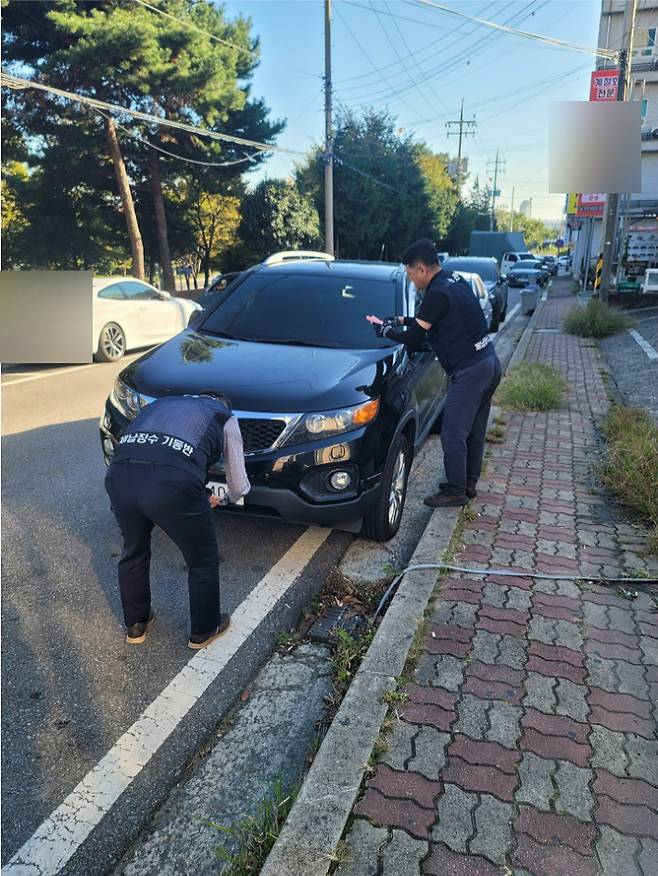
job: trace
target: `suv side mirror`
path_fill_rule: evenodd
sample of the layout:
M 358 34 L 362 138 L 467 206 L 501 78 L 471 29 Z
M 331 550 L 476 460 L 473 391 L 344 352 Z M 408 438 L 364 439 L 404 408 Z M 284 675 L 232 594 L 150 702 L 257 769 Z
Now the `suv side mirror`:
M 191 314 L 188 320 L 187 328 L 192 328 L 199 324 L 203 318 L 204 312 L 203 310 L 194 310 Z
M 500 277 L 501 281 L 505 282 L 506 280 L 507 282 L 507 274 L 501 274 Z

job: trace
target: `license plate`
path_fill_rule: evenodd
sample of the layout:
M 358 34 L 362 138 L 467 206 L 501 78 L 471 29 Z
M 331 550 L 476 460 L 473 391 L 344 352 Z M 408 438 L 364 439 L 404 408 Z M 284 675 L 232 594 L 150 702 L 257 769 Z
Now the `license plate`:
M 222 505 L 226 505 L 230 504 L 229 494 L 227 484 L 224 482 L 214 481 L 210 481 L 206 484 L 206 488 L 210 489 L 213 496 L 217 497 Z M 244 497 L 243 497 L 233 504 L 244 505 Z

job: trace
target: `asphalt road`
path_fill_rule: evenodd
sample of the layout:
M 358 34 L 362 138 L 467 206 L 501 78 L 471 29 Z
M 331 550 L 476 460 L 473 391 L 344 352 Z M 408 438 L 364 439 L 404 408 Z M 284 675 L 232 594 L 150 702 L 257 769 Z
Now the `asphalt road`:
M 62 370 L 38 369 L 3 375 L 2 502 L 3 565 L 2 610 L 2 802 L 3 863 L 7 861 L 187 663 L 192 653 L 186 647 L 189 625 L 185 566 L 175 546 L 158 530 L 154 537 L 152 575 L 157 624 L 145 648 L 126 646 L 115 572 L 121 540 L 103 486 L 104 471 L 98 434 L 98 418 L 115 376 L 127 362 Z M 267 654 L 278 631 L 290 625 L 352 538 L 334 531 L 317 551 L 293 588 L 229 664 L 97 828 L 65 872 L 89 874 L 106 871 L 213 729 Z M 223 609 L 233 611 L 304 532 L 304 527 L 218 515 L 216 521 L 220 545 Z
M 154 532 L 152 574 L 156 624 L 145 647 L 127 647 L 115 574 L 121 541 L 103 484 L 104 470 L 98 434 L 98 418 L 115 377 L 134 355 L 118 363 L 87 366 L 15 368 L 2 375 L 2 626 L 2 805 L 2 863 L 6 864 L 118 741 L 189 663 L 187 589 L 184 563 L 175 546 L 158 530 Z M 346 533 L 331 532 L 308 558 L 289 588 L 127 786 L 62 868 L 48 872 L 89 875 L 107 873 L 143 828 L 268 654 L 279 631 L 291 627 L 353 538 Z M 221 557 L 222 608 L 232 613 L 252 600 L 258 584 L 307 532 L 304 527 L 218 514 L 216 521 Z M 508 346 L 517 335 L 513 314 L 497 344 Z M 519 291 L 510 290 L 509 313 L 519 301 Z M 9 872 L 36 873 L 36 868 L 12 868 Z
M 602 346 L 618 388 L 626 404 L 644 408 L 650 412 L 658 423 L 658 308 L 649 308 L 645 310 L 634 309 L 629 314 L 634 324 L 631 330 L 620 333 L 604 340 Z

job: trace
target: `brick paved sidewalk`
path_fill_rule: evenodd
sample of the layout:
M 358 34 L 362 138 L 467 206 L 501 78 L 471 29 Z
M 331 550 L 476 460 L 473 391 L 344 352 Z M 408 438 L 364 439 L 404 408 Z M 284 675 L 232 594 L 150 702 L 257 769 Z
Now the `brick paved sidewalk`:
M 646 588 L 633 600 L 625 599 L 614 587 L 491 576 L 448 578 L 436 602 L 425 647 L 385 752 L 354 811 L 347 863 L 337 870 L 341 876 L 440 874 L 514 874 L 520 876 L 658 876 L 658 600 Z M 604 497 L 591 492 L 587 474 L 598 448 L 593 418 L 609 405 L 594 345 L 559 332 L 561 318 L 573 300 L 556 298 L 546 304 L 526 357 L 557 365 L 572 385 L 568 405 L 557 413 L 508 415 L 505 442 L 491 449 L 487 474 L 473 508 L 480 516 L 465 526 L 465 548 L 457 559 L 471 565 L 613 576 L 632 569 L 657 568 L 643 554 L 645 539 Z

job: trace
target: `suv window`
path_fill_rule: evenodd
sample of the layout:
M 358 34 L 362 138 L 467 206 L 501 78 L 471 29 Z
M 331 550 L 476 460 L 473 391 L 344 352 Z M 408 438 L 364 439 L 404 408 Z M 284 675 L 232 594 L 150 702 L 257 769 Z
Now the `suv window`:
M 463 259 L 457 258 L 448 258 L 442 265 L 443 270 L 461 272 L 476 273 L 486 282 L 498 282 L 498 266 L 494 259 L 483 259 L 468 257 Z
M 391 343 L 377 337 L 365 317 L 372 313 L 383 317 L 399 312 L 396 279 L 376 280 L 360 276 L 352 278 L 330 274 L 288 273 L 278 268 L 270 270 L 256 271 L 246 277 L 208 317 L 197 329 L 218 334 L 226 333 L 245 340 L 306 343 L 310 345 L 366 349 L 388 347 Z
M 98 298 L 117 300 L 125 300 L 125 296 L 122 290 L 122 283 L 114 283 L 102 289 L 98 294 Z
M 161 300 L 156 291 L 145 284 L 135 280 L 122 282 L 121 285 L 126 297 L 131 300 Z

